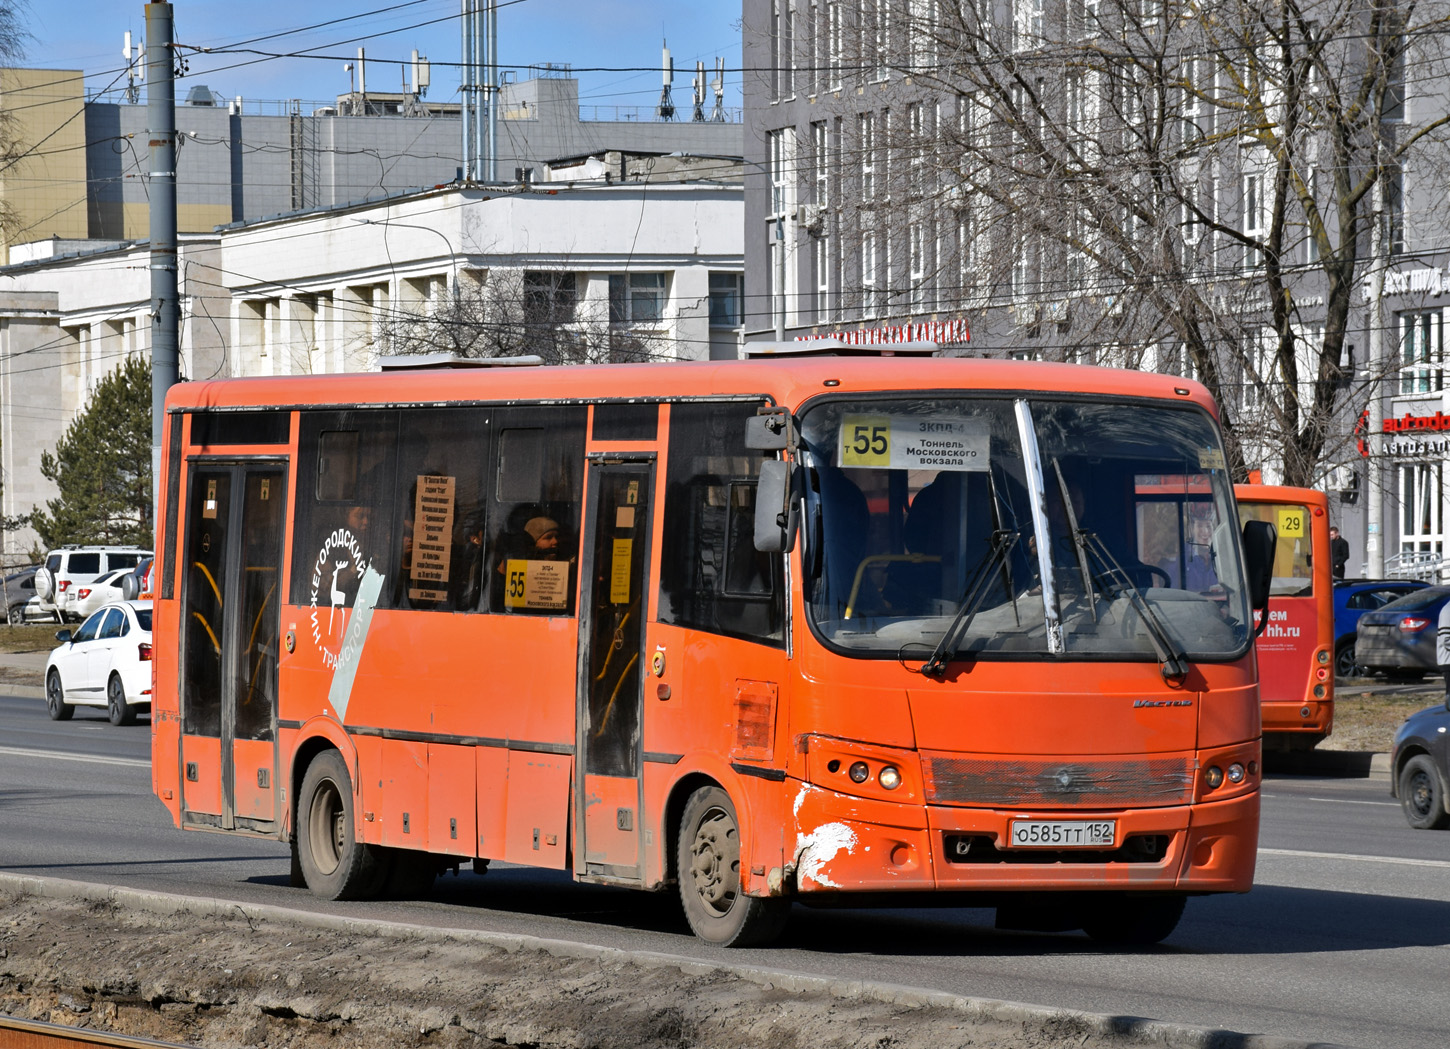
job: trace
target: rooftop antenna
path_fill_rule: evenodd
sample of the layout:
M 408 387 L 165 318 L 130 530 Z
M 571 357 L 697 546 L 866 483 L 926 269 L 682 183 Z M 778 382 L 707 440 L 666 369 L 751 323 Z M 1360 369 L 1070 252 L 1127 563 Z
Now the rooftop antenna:
M 715 103 L 711 118 L 711 122 L 725 122 L 726 118 L 724 110 L 724 85 L 725 61 L 723 57 L 717 57 L 715 61 L 715 76 L 711 83 L 715 98 Z
M 139 81 L 144 80 L 145 68 L 144 58 L 145 52 L 144 42 L 139 42 L 133 47 L 132 35 L 129 30 L 124 33 L 124 44 L 122 53 L 127 65 L 128 85 L 125 89 L 125 97 L 128 103 L 135 104 L 139 99 Z
M 661 97 L 657 112 L 661 120 L 669 121 L 673 119 L 675 112 L 675 107 L 671 98 L 671 87 L 673 80 L 673 63 L 666 40 L 663 47 L 663 58 L 662 62 L 663 74 L 663 84 Z
M 415 48 L 412 52 L 411 73 L 411 92 L 419 98 L 425 97 L 431 81 L 431 67 L 427 56 L 421 56 Z
M 706 94 L 706 86 L 705 69 L 703 61 L 696 61 L 696 74 L 692 80 L 693 96 L 693 122 L 705 122 L 704 105 Z

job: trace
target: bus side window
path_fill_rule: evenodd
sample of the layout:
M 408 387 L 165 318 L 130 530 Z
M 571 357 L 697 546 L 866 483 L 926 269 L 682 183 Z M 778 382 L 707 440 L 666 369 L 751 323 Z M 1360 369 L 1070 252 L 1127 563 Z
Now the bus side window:
M 497 463 L 488 505 L 488 532 L 482 551 L 483 577 L 481 587 L 488 591 L 487 610 L 505 614 L 574 615 L 582 496 L 586 409 L 573 407 L 536 407 L 503 410 L 497 433 Z
M 391 591 L 395 568 L 390 557 L 397 412 L 391 410 L 305 411 L 300 416 L 297 499 L 293 539 L 292 602 L 301 605 L 351 607 L 363 572 L 369 568 L 385 577 L 384 597 Z
M 671 408 L 659 609 L 659 621 L 720 634 L 777 643 L 783 640 L 783 606 L 780 557 L 755 551 L 753 539 L 754 506 L 761 454 L 744 447 L 744 420 L 756 414 L 757 403 L 677 403 Z
M 488 418 L 484 410 L 473 408 L 444 408 L 410 412 L 402 418 L 398 445 L 396 550 L 394 579 L 390 588 L 394 607 L 442 611 L 473 611 L 477 608 L 479 559 L 477 555 L 483 526 L 483 477 L 487 464 Z

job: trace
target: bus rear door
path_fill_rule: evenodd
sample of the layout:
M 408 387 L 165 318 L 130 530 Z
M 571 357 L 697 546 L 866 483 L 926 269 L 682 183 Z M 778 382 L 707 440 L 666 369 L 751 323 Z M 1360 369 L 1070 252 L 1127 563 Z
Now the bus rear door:
M 206 460 L 189 463 L 181 620 L 182 799 L 183 823 L 262 832 L 274 830 L 280 809 L 277 738 L 277 670 L 286 492 L 286 464 L 276 461 L 221 462 Z
M 652 457 L 591 458 L 588 470 L 584 541 L 582 546 L 575 786 L 575 872 L 578 876 L 637 883 L 642 879 L 644 855 L 640 843 L 640 828 L 644 826 L 642 768 L 642 669 L 651 529 Z

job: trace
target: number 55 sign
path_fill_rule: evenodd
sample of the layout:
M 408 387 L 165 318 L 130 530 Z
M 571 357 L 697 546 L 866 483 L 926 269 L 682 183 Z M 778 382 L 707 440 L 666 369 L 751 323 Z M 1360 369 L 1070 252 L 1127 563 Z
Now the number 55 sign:
M 973 419 L 955 417 L 848 415 L 842 418 L 838 462 L 845 468 L 930 469 L 960 471 L 983 471 L 988 470 L 990 439 L 984 425 Z

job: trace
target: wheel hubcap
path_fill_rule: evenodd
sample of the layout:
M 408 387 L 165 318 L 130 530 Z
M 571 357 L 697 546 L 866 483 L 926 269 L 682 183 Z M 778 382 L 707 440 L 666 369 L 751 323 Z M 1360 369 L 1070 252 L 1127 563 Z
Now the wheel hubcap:
M 1428 776 L 1418 771 L 1412 778 L 1407 797 L 1417 817 L 1423 817 L 1429 813 L 1431 802 L 1431 790 Z
M 691 875 L 696 891 L 707 907 L 718 914 L 727 913 L 734 901 L 738 882 L 739 858 L 738 832 L 731 817 L 722 810 L 712 809 L 701 819 L 692 849 Z
M 345 815 L 340 796 L 332 783 L 320 784 L 311 805 L 310 836 L 313 857 L 323 875 L 330 875 L 337 869 L 345 844 Z

